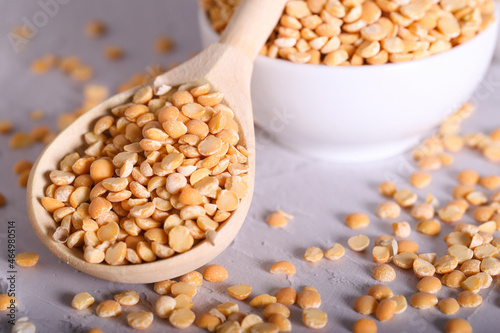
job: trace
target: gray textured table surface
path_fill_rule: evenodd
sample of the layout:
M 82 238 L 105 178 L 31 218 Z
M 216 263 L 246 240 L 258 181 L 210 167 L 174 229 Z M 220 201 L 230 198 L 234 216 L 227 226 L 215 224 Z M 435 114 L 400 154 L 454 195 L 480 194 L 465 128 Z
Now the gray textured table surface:
M 225 265 L 230 275 L 229 279 L 219 284 L 204 283 L 195 297 L 195 313 L 200 314 L 220 302 L 231 300 L 225 291 L 229 285 L 243 283 L 253 285 L 253 295 L 273 292 L 288 285 L 297 289 L 310 284 L 320 291 L 323 301 L 321 308 L 329 314 L 329 323 L 324 332 L 347 332 L 361 316 L 352 310 L 352 302 L 375 282 L 371 277 L 371 269 L 375 266 L 369 252 L 361 254 L 348 250 L 343 258 L 336 262 L 325 260 L 312 265 L 303 259 L 304 250 L 311 246 L 329 247 L 337 241 L 345 245 L 349 237 L 358 233 L 343 226 L 343 216 L 354 211 L 367 212 L 372 220 L 371 226 L 363 231 L 373 240 L 378 234 L 392 234 L 390 223 L 378 220 L 373 213 L 381 199 L 376 190 L 379 181 L 395 178 L 400 186 L 408 186 L 406 178 L 413 168 L 407 155 L 380 162 L 352 165 L 331 165 L 303 158 L 268 141 L 259 133 L 259 144 L 255 196 L 248 218 L 241 232 L 230 248 L 213 262 Z M 116 0 L 60 1 L 56 14 L 48 18 L 23 53 L 15 53 L 7 38 L 8 31 L 14 25 L 23 23 L 23 16 L 31 21 L 40 18 L 41 6 L 34 2 L 0 0 L 0 118 L 13 119 L 17 130 L 29 130 L 34 124 L 27 119 L 30 110 L 41 108 L 48 116 L 41 122 L 54 125 L 57 114 L 73 110 L 80 105 L 82 87 L 55 71 L 43 76 L 35 76 L 28 71 L 31 60 L 50 52 L 60 55 L 77 54 L 97 70 L 94 81 L 114 87 L 134 73 L 142 71 L 151 63 L 169 64 L 175 61 L 181 61 L 200 48 L 196 18 L 196 1 L 165 0 L 122 1 Z M 125 314 L 139 309 L 152 310 L 157 296 L 150 285 L 123 285 L 93 278 L 77 271 L 56 259 L 35 236 L 27 219 L 24 189 L 19 188 L 11 170 L 15 161 L 22 158 L 34 158 L 42 149 L 41 144 L 20 152 L 7 149 L 8 137 L 0 135 L 0 191 L 8 196 L 8 205 L 0 210 L 0 291 L 7 290 L 7 220 L 17 221 L 17 252 L 32 251 L 40 254 L 40 262 L 34 268 L 18 269 L 16 291 L 19 302 L 17 317 L 27 316 L 37 325 L 37 332 L 84 332 L 93 327 L 99 327 L 105 332 L 129 332 Z M 467 131 L 488 131 L 500 126 L 498 111 L 500 96 L 500 63 L 491 68 L 477 99 L 478 111 L 465 125 Z M 95 305 L 90 310 L 76 311 L 69 305 L 76 292 L 88 291 L 100 302 L 125 289 L 134 289 L 141 294 L 141 302 L 133 307 L 126 307 L 120 318 L 108 319 L 98 318 L 93 312 Z M 436 173 L 431 188 L 418 192 L 421 199 L 429 190 L 443 202 L 449 201 L 456 174 L 462 168 L 473 167 L 483 173 L 499 173 L 498 165 L 486 162 L 475 153 L 466 151 L 457 155 L 455 165 Z M 409 307 L 406 312 L 385 323 L 378 323 L 379 332 L 441 332 L 447 317 L 435 309 L 420 311 Z M 499 326 L 500 293 L 496 282 L 494 287 L 481 292 L 485 303 L 476 309 L 461 309 L 457 315 L 470 320 L 476 332 L 496 332 Z M 104 39 L 93 42 L 82 34 L 83 25 L 91 18 L 102 18 L 110 25 L 110 32 Z M 452 228 L 446 225 L 439 236 L 429 237 L 413 232 L 412 238 L 418 242 L 422 251 L 444 254 L 446 248 L 441 236 Z M 396 294 L 412 296 L 417 280 L 413 274 L 397 269 L 398 278 L 389 284 Z M 283 230 L 270 229 L 265 222 L 266 215 L 278 207 L 294 215 L 295 219 Z M 176 42 L 175 51 L 167 56 L 155 55 L 152 46 L 154 38 L 166 31 Z M 297 266 L 297 275 L 288 278 L 268 274 L 269 267 L 277 260 L 290 260 Z M 102 56 L 102 48 L 110 43 L 123 46 L 127 57 L 121 62 L 109 64 Z M 157 318 L 147 332 L 159 332 L 175 330 L 164 320 Z M 307 331 L 301 322 L 299 309 L 292 306 L 292 320 L 295 332 Z M 0 313 L 0 332 L 11 332 L 5 313 Z M 437 296 L 457 295 L 457 291 L 442 289 Z M 241 311 L 254 311 L 245 303 L 239 302 Z M 193 326 L 185 332 L 201 331 Z

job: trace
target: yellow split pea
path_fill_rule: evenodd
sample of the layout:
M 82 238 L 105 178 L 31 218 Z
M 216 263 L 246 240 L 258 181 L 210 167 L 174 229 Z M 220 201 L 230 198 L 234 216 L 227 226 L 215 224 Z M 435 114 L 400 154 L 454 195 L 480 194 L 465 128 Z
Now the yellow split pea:
M 289 319 L 284 316 L 280 314 L 272 314 L 268 319 L 269 323 L 275 324 L 280 332 L 291 332 L 292 330 L 292 325 Z
M 392 198 L 394 194 L 397 190 L 396 186 L 393 182 L 387 181 L 388 182 L 384 182 L 379 185 L 379 193 L 380 193 L 385 196 L 388 197 Z
M 36 265 L 38 261 L 39 257 L 39 255 L 35 253 L 25 252 L 26 253 L 21 253 L 17 254 L 15 258 L 16 264 L 22 267 L 30 267 Z
M 111 317 L 115 317 L 120 315 L 122 311 L 122 309 L 119 303 L 115 301 L 111 300 L 105 300 L 98 305 L 96 309 L 96 313 L 99 317 L 104 318 Z
M 154 290 L 157 294 L 161 295 L 165 295 L 169 293 L 171 293 L 170 292 L 172 285 L 176 283 L 176 281 L 172 280 L 163 280 L 165 281 L 160 281 L 155 283 L 154 286 Z
M 97 328 L 93 328 L 91 329 L 86 333 L 104 333 L 103 331 Z
M 255 307 L 264 307 L 270 304 L 275 303 L 277 302 L 277 298 L 273 296 L 271 296 L 267 294 L 263 294 L 255 297 L 249 302 L 250 306 Z
M 381 284 L 375 285 L 374 285 L 370 287 L 367 294 L 373 297 L 377 300 L 380 300 L 385 298 L 389 298 L 393 296 L 393 293 L 391 289 L 387 286 Z
M 179 309 L 177 309 L 172 312 L 169 318 L 169 320 L 170 324 L 176 328 L 183 329 L 184 329 L 192 325 L 195 319 L 195 315 L 191 310 L 183 308 Z
M 282 304 L 287 306 L 295 304 L 295 303 L 297 299 L 297 293 L 295 289 L 289 287 L 285 287 L 277 291 L 274 295 L 275 298 L 278 303 Z
M 138 293 L 132 290 L 127 290 L 114 295 L 114 299 L 121 305 L 130 306 L 137 304 L 139 302 L 140 298 Z
M 312 308 L 308 308 L 304 309 L 302 314 L 302 318 L 304 325 L 310 328 L 316 329 L 320 329 L 326 326 L 328 321 L 328 317 L 326 313 L 318 309 Z
M 409 190 L 408 189 L 404 189 L 396 192 L 393 197 L 396 202 L 402 207 L 410 207 L 414 205 L 417 200 L 417 195 L 413 193 Z
M 107 26 L 101 21 L 97 20 L 93 20 L 88 22 L 85 27 L 85 33 L 88 37 L 93 38 L 97 38 L 102 36 L 106 33 L 107 29 Z
M 395 314 L 400 314 L 406 311 L 407 307 L 407 302 L 406 298 L 402 295 L 396 295 L 390 298 L 390 299 L 396 302 L 396 305 Z
M 226 280 L 228 277 L 228 273 L 226 269 L 223 266 L 219 265 L 210 265 L 205 268 L 203 275 L 204 279 L 209 282 L 220 282 Z
M 453 270 L 453 271 L 444 275 L 441 279 L 442 284 L 443 284 L 450 288 L 460 288 L 462 282 L 465 281 L 466 277 L 464 273 L 458 270 Z
M 379 218 L 386 219 L 395 219 L 399 217 L 401 213 L 401 207 L 396 203 L 391 201 L 387 201 L 379 205 L 377 209 L 376 213 Z
M 465 320 L 461 318 L 453 318 L 455 319 L 450 319 L 445 325 L 445 333 L 472 333 L 473 331 L 471 325 Z
M 8 309 L 11 304 L 15 304 L 13 305 L 17 307 L 17 299 L 13 296 L 8 296 L 10 295 L 6 293 L 4 294 L 0 294 L 0 311 L 4 311 Z
M 5 120 L 0 119 L 0 134 L 6 134 L 10 133 L 13 129 L 14 128 L 14 124 L 11 121 Z
M 388 246 L 375 246 L 372 251 L 372 255 L 375 262 L 378 263 L 383 263 L 387 262 L 390 258 L 391 254 Z
M 458 258 L 452 255 L 445 255 L 440 258 L 434 265 L 436 268 L 436 273 L 440 274 L 444 274 L 449 273 L 455 269 L 458 265 Z
M 377 328 L 376 323 L 372 320 L 367 318 L 363 318 L 357 321 L 356 321 L 353 327 L 353 333 L 375 333 L 377 332 Z
M 171 294 L 175 297 L 182 294 L 186 295 L 192 298 L 196 295 L 197 291 L 197 290 L 195 285 L 188 282 L 179 282 L 172 285 L 171 290 Z
M 264 311 L 263 312 L 263 317 L 267 319 L 273 315 L 278 314 L 282 315 L 287 318 L 290 316 L 290 310 L 285 305 L 278 303 L 272 303 L 265 307 Z
M 239 284 L 239 285 L 232 286 L 227 289 L 229 294 L 236 299 L 241 300 L 243 300 L 247 299 L 250 295 L 252 291 L 252 287 L 248 285 L 243 284 Z
M 293 219 L 293 216 L 284 212 L 280 210 L 277 210 L 277 211 L 273 213 L 268 217 L 267 222 L 269 226 L 280 228 L 284 227 L 288 224 L 289 220 Z
M 172 39 L 167 36 L 159 36 L 155 41 L 154 47 L 156 52 L 160 54 L 170 52 L 172 49 L 174 44 L 172 40 Z
M 394 256 L 393 261 L 394 264 L 399 267 L 405 269 L 409 269 L 413 267 L 413 264 L 414 260 L 418 258 L 417 254 L 416 254 L 412 252 L 403 252 Z
M 386 264 L 384 264 L 377 266 L 373 271 L 373 278 L 378 281 L 383 282 L 388 282 L 393 281 L 396 277 L 396 273 L 394 269 L 390 266 Z
M 432 276 L 427 276 L 420 280 L 418 284 L 417 285 L 417 289 L 422 292 L 426 292 L 434 294 L 438 292 L 441 288 L 442 285 L 440 280 L 436 277 Z
M 192 284 L 196 286 L 201 286 L 203 283 L 203 275 L 200 273 L 196 271 L 192 271 L 192 272 L 187 273 L 180 278 L 179 281 L 180 282 L 187 282 Z
M 482 300 L 483 301 L 481 296 L 470 291 L 466 290 L 466 291 L 461 292 L 458 296 L 457 300 L 459 305 L 462 307 L 476 307 L 482 304 Z
M 416 188 L 424 188 L 430 185 L 432 178 L 430 174 L 425 172 L 414 172 L 410 177 L 410 184 Z
M 110 60 L 118 60 L 124 57 L 125 52 L 124 51 L 121 47 L 114 45 L 109 45 L 107 46 L 106 46 L 103 52 L 106 58 Z
M 416 230 L 421 233 L 426 235 L 433 236 L 438 235 L 441 230 L 441 224 L 438 220 L 432 219 L 430 220 L 424 220 L 419 222 L 416 227 Z
M 196 320 L 196 325 L 200 328 L 208 330 L 210 332 L 215 332 L 217 327 L 221 325 L 222 324 L 222 320 L 216 316 L 209 313 L 202 313 Z
M 366 214 L 360 213 L 353 213 L 346 216 L 345 221 L 346 225 L 350 228 L 354 229 L 367 228 L 370 222 L 369 218 Z
M 158 317 L 163 318 L 168 318 L 173 310 L 177 307 L 177 303 L 175 299 L 173 297 L 167 296 L 162 296 L 157 299 L 157 300 L 155 304 L 155 311 Z
M 357 235 L 359 236 L 355 236 L 348 239 L 348 244 L 350 248 L 354 251 L 359 252 L 363 251 L 369 246 L 370 242 L 368 237 L 364 235 Z
M 413 261 L 413 270 L 416 276 L 420 278 L 423 278 L 428 276 L 432 276 L 436 273 L 436 269 L 433 264 L 432 264 L 427 261 L 420 258 L 418 258 Z
M 393 227 L 394 234 L 396 237 L 405 238 L 409 237 L 411 233 L 411 227 L 409 223 L 405 221 L 400 221 L 402 222 L 396 222 L 392 224 L 392 229 Z
M 245 330 L 249 330 L 250 328 L 254 327 L 263 323 L 263 322 L 262 318 L 258 316 L 253 314 L 249 314 L 244 317 L 243 318 L 241 322 L 241 329 Z
M 294 275 L 296 271 L 295 267 L 291 262 L 287 261 L 279 261 L 272 265 L 271 270 L 270 268 L 270 273 L 275 274 L 279 274 Z
M 87 308 L 94 303 L 94 298 L 90 294 L 86 292 L 82 292 L 74 296 L 74 297 L 71 304 L 72 307 L 78 310 L 81 310 Z
M 307 249 L 304 255 L 304 257 L 307 261 L 312 262 L 317 262 L 323 258 L 324 254 L 323 250 L 317 247 L 311 247 Z
M 447 298 L 440 300 L 438 303 L 438 307 L 441 312 L 445 314 L 450 315 L 454 314 L 458 311 L 460 307 L 457 301 L 453 298 Z
M 321 297 L 319 293 L 315 290 L 308 289 L 304 288 L 304 290 L 298 294 L 297 300 L 297 304 L 300 308 L 304 309 L 311 308 L 319 308 L 321 305 Z
M 365 295 L 358 297 L 355 301 L 353 305 L 353 309 L 357 312 L 364 315 L 369 315 L 374 314 L 376 310 L 378 305 L 378 301 L 372 296 L 368 295 Z
M 394 316 L 397 304 L 394 300 L 388 298 L 384 298 L 378 305 L 375 314 L 377 319 L 382 322 L 382 321 L 386 321 L 390 320 Z
M 418 249 L 418 245 L 416 242 L 409 240 L 402 240 L 398 242 L 398 253 L 407 252 L 417 253 Z
M 480 177 L 479 173 L 477 171 L 469 169 L 465 169 L 460 172 L 457 177 L 458 182 L 463 185 L 470 185 L 474 186 L 474 185 L 478 184 Z
M 425 203 L 415 205 L 412 209 L 411 212 L 412 217 L 418 220 L 429 220 L 433 218 L 435 213 L 435 211 L 431 204 Z
M 438 300 L 436 296 L 430 293 L 426 292 L 418 292 L 411 297 L 411 305 L 416 308 L 419 309 L 427 309 L 434 306 L 438 303 Z
M 143 311 L 140 311 L 136 312 L 132 312 L 127 315 L 127 319 L 129 326 L 135 329 L 143 330 L 146 329 L 152 324 L 154 317 L 152 312 Z
M 435 261 L 437 257 L 437 254 L 435 253 L 422 253 L 418 255 L 418 258 L 422 259 L 429 262 L 433 264 Z
M 500 186 L 500 176 L 494 175 L 488 175 L 481 177 L 479 181 L 479 185 L 480 185 L 486 189 L 489 190 L 495 190 L 499 188 Z

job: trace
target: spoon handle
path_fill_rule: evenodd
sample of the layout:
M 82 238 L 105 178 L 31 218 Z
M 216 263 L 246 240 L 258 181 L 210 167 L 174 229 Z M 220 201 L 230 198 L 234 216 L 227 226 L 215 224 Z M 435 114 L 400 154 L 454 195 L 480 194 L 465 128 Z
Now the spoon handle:
M 243 0 L 233 15 L 229 23 L 221 37 L 220 43 L 229 45 L 239 50 L 249 57 L 253 61 L 268 38 L 273 31 L 283 12 L 285 5 L 289 0 Z

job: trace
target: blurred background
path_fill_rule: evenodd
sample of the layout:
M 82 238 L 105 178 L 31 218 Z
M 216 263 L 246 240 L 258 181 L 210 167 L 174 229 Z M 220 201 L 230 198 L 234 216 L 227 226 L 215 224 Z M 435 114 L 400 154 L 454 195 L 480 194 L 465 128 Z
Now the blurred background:
M 28 113 L 36 109 L 43 109 L 48 120 L 64 112 L 70 112 L 81 106 L 83 85 L 90 82 L 102 84 L 108 87 L 111 95 L 115 93 L 119 86 L 136 74 L 153 74 L 159 67 L 166 68 L 183 61 L 200 50 L 196 16 L 197 0 L 171 1 L 156 1 L 148 0 L 139 2 L 129 1 L 81 1 L 67 0 L 61 1 L 19 2 L 4 0 L 0 2 L 1 15 L 0 66 L 0 78 L 3 89 L 2 96 L 20 96 L 16 98 L 3 98 L 0 104 L 1 114 Z M 75 56 L 79 57 L 81 63 L 89 65 L 93 71 L 91 78 L 82 82 L 76 82 L 55 69 L 41 75 L 34 75 L 30 67 L 34 61 L 47 55 L 52 54 L 60 58 Z M 86 33 L 86 27 L 93 19 L 105 23 L 106 31 L 100 38 L 90 38 Z M 155 48 L 156 41 L 162 37 L 167 38 L 173 43 L 170 51 L 159 53 Z M 121 49 L 124 56 L 120 59 L 111 60 L 105 55 L 106 49 L 111 46 Z M 32 27 L 23 37 L 23 30 L 18 27 L 24 25 Z M 50 81 L 50 89 L 45 90 L 39 89 Z

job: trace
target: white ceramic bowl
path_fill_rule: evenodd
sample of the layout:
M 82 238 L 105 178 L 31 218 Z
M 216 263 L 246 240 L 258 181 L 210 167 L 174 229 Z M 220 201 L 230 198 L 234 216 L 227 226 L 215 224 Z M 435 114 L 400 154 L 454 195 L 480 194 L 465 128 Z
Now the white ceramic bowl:
M 498 62 L 500 62 L 500 31 L 498 34 L 496 47 L 495 56 L 495 60 Z M 497 8 L 500 7 L 500 2 L 497 2 Z M 498 29 L 500 29 L 500 25 L 499 23 Z M 497 16 L 497 19 L 500 19 L 500 17 Z
M 444 53 L 408 63 L 353 67 L 328 67 L 324 65 L 296 64 L 288 61 L 259 56 L 255 61 L 252 82 L 252 98 L 255 118 L 258 125 L 265 130 L 266 135 L 257 140 L 257 149 L 261 148 L 271 138 L 298 152 L 322 160 L 349 162 L 358 162 L 382 159 L 402 153 L 415 145 L 445 118 L 456 110 L 470 98 L 486 72 L 493 56 L 498 32 L 498 19 L 495 24 L 469 42 Z M 211 27 L 205 14 L 199 9 L 199 18 L 201 37 L 205 46 L 218 40 L 218 35 Z
M 497 62 L 500 61 L 500 35 L 499 33 L 497 40 L 495 55 L 495 59 Z

